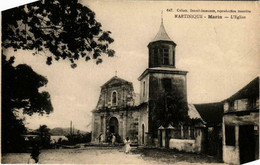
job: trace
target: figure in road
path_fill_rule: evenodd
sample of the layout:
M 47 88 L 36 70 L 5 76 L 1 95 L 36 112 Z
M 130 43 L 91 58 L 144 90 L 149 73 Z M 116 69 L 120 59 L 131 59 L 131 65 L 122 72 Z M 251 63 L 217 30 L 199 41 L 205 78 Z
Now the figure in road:
M 100 141 L 102 145 L 105 139 L 103 132 L 100 137 Z
M 131 149 L 131 145 L 130 147 L 131 142 L 129 138 L 128 137 L 124 140 L 125 146 L 125 153 L 129 153 Z
M 37 144 L 33 144 L 32 149 L 32 151 L 30 157 L 28 161 L 28 164 L 34 164 L 39 162 L 39 155 L 40 153 L 38 144 L 36 143 Z
M 115 134 L 112 134 L 112 143 L 113 147 L 115 144 L 116 138 Z
M 101 139 L 102 133 L 101 133 L 98 138 L 99 144 L 101 143 Z

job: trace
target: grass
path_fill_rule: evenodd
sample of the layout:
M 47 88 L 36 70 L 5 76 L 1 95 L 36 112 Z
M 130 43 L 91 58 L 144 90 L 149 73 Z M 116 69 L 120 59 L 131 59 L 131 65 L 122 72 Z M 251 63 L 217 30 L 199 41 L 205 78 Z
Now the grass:
M 144 160 L 151 160 L 168 163 L 186 162 L 193 163 L 223 163 L 223 161 L 222 160 L 215 157 L 210 156 L 202 154 L 190 153 L 180 152 L 175 150 L 165 149 L 157 149 L 143 148 L 133 149 L 132 152 L 134 154 L 140 154 Z

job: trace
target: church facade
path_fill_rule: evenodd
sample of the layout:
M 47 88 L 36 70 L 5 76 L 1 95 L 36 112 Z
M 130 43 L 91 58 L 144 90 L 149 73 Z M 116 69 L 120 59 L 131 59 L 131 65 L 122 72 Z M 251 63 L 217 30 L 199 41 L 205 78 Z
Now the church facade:
M 139 77 L 140 85 L 140 103 L 136 105 L 136 100 L 132 83 L 122 79 L 116 76 L 112 78 L 101 87 L 100 97 L 95 110 L 92 111 L 93 115 L 92 130 L 92 142 L 98 142 L 102 134 L 105 140 L 109 140 L 110 134 L 116 134 L 119 141 L 128 137 L 139 145 L 148 145 L 171 148 L 178 147 L 194 146 L 189 150 L 200 153 L 203 139 L 203 121 L 195 107 L 187 103 L 187 83 L 186 76 L 188 72 L 176 68 L 175 63 L 175 53 L 176 45 L 167 34 L 162 21 L 159 30 L 155 37 L 148 45 L 149 56 L 148 67 Z M 173 146 L 171 143 L 175 138 L 182 139 L 179 146 Z
M 128 137 L 133 141 L 137 143 L 139 138 L 138 135 L 138 130 L 139 126 L 138 126 L 140 119 L 140 113 L 142 109 L 142 106 L 136 106 L 135 99 L 134 100 L 135 95 L 132 83 L 131 83 L 116 76 L 112 78 L 101 87 L 101 91 L 99 99 L 96 108 L 93 112 L 92 125 L 92 142 L 98 142 L 101 135 L 103 135 L 104 141 L 109 141 L 111 134 L 115 134 L 118 142 L 122 142 L 122 140 Z

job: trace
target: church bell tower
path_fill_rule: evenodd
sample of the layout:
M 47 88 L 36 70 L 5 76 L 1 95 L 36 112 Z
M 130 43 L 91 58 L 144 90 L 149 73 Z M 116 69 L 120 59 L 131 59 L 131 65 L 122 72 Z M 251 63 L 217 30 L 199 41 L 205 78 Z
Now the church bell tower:
M 153 40 L 148 44 L 149 54 L 149 68 L 158 67 L 166 67 L 175 68 L 175 49 L 176 45 L 170 38 L 166 32 L 166 31 L 163 24 L 163 18 L 161 21 L 161 24 L 158 32 Z
M 171 96 L 179 96 L 187 103 L 187 92 L 186 75 L 188 72 L 176 68 L 175 53 L 176 48 L 176 44 L 169 36 L 166 31 L 163 23 L 163 19 L 161 19 L 160 27 L 158 32 L 152 41 L 148 43 L 149 58 L 148 63 L 148 67 L 141 75 L 138 79 L 140 82 L 140 103 L 146 103 L 147 105 L 148 118 L 147 139 L 147 144 L 150 144 L 148 139 L 152 139 L 152 137 L 156 137 L 159 125 L 153 120 L 157 117 L 152 116 L 155 114 L 154 111 L 159 111 L 158 100 L 159 97 L 164 96 L 171 93 Z

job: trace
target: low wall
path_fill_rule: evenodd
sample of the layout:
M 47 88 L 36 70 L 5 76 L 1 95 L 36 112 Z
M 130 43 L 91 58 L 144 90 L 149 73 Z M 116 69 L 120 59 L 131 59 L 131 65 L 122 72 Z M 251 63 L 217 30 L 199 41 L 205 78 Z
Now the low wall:
M 197 141 L 190 139 L 170 139 L 170 142 L 169 147 L 172 149 L 176 149 L 180 151 L 191 152 L 198 152 L 196 145 L 195 141 L 196 142 Z
M 239 159 L 240 161 L 239 154 L 239 149 L 237 147 L 233 146 L 228 146 L 224 145 L 223 148 L 223 160 L 225 163 L 232 164 L 236 164 L 236 165 L 240 164 Z

